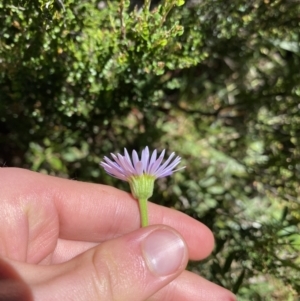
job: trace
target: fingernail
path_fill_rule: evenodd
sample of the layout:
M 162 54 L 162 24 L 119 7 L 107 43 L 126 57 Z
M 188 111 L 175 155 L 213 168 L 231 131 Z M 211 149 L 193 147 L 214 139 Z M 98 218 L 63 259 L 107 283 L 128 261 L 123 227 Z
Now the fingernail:
M 185 251 L 185 244 L 181 238 L 181 237 L 171 231 L 165 230 L 156 230 L 147 236 L 142 244 L 143 252 L 146 262 L 150 270 L 155 274 L 162 276 L 166 276 L 171 274 L 177 271 L 180 267 L 182 263 L 184 257 Z

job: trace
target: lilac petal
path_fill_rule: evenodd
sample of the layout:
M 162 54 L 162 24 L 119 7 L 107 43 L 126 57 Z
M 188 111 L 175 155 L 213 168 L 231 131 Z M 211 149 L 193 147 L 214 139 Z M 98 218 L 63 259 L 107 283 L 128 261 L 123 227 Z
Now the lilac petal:
M 106 170 L 107 173 L 112 176 L 118 179 L 125 181 L 127 181 L 127 177 L 121 174 L 119 175 L 111 173 L 109 173 L 111 172 Z
M 165 167 L 165 170 L 169 169 L 173 169 L 174 168 L 179 164 L 181 159 L 180 157 L 176 157 L 174 161 L 171 163 L 169 163 L 169 165 Z
M 154 163 L 149 170 L 149 174 L 151 174 L 155 175 L 155 173 L 162 161 L 164 157 L 165 151 L 166 150 L 163 150 L 158 159 Z
M 126 177 L 120 172 L 109 165 L 103 162 L 100 163 L 103 168 L 104 168 L 106 172 L 113 176 L 122 180 L 126 181 Z
M 173 174 L 175 172 L 186 168 L 186 166 L 182 166 L 184 167 L 181 167 L 175 170 L 173 170 Z
M 100 164 L 106 171 L 106 169 L 110 169 L 111 167 L 111 166 L 104 162 L 101 162 Z
M 133 149 L 132 155 L 133 163 L 136 170 L 136 165 L 138 161 L 139 163 L 139 160 L 137 152 L 134 150 Z
M 104 157 L 104 160 L 107 162 L 104 162 L 111 166 L 115 168 L 121 172 L 123 169 L 116 163 L 112 161 L 107 157 Z
M 157 179 L 161 178 L 166 177 L 173 174 L 173 171 L 167 171 L 169 172 L 165 172 L 156 177 Z
M 111 153 L 112 158 L 113 158 L 118 165 L 123 169 L 123 168 L 119 160 L 119 159 L 115 154 Z M 118 155 L 120 156 L 119 153 Z
M 175 154 L 174 151 L 164 163 L 163 165 L 158 168 L 155 172 L 155 175 L 157 175 L 161 173 L 162 171 L 163 173 L 163 171 L 172 159 L 174 156 Z
M 153 164 L 156 160 L 157 154 L 157 150 L 155 149 L 152 154 L 151 158 L 149 162 L 148 167 L 146 171 L 149 175 L 150 173 L 150 171 Z
M 120 155 L 117 156 L 119 156 L 120 164 L 121 162 L 123 169 L 124 167 L 124 173 L 126 174 L 130 174 L 130 175 L 135 173 L 135 169 L 133 167 L 131 162 L 129 161 L 124 157 Z
M 167 173 L 168 175 L 173 173 L 173 172 L 172 168 L 167 168 L 165 169 L 159 173 L 156 173 L 155 176 L 156 178 L 160 178 L 166 176 Z
M 134 169 L 134 167 L 133 167 L 131 159 L 126 148 L 124 148 L 124 153 L 126 160 L 131 167 L 133 171 Z
M 137 176 L 138 175 L 142 175 L 143 173 L 143 165 L 142 161 L 138 161 L 136 165 L 136 169 L 135 167 L 136 171 Z
M 146 171 L 148 166 L 149 158 L 149 150 L 148 145 L 142 152 L 141 160 L 143 164 L 143 170 Z
M 123 170 L 125 169 L 121 161 L 123 157 L 122 155 L 118 154 L 117 155 L 117 156 L 113 154 L 110 155 L 114 158 L 114 159 L 120 166 Z
M 160 178 L 168 176 L 172 174 L 177 171 L 181 170 L 185 168 L 185 166 L 178 169 L 174 170 L 168 168 L 158 176 L 156 177 L 159 178 Z
M 125 175 L 126 174 L 128 173 L 126 165 L 124 165 L 123 156 L 119 154 L 116 154 L 118 155 L 114 158 L 117 163 L 119 164 L 122 169 Z

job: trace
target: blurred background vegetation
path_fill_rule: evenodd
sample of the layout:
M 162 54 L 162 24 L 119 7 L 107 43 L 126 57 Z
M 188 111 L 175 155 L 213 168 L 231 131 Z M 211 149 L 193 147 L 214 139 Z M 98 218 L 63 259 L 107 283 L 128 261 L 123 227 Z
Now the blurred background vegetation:
M 190 269 L 231 290 L 239 296 L 239 300 L 299 300 L 300 288 L 299 264 L 300 238 L 300 113 L 300 5 L 298 0 L 186 0 L 168 0 L 143 4 L 139 1 L 53 0 L 3 0 L 0 4 L 0 160 L 1 166 L 18 166 L 54 175 L 116 186 L 128 190 L 127 184 L 106 175 L 99 165 L 103 157 L 111 152 L 123 152 L 123 147 L 140 150 L 145 146 L 173 151 L 182 157 L 186 170 L 159 181 L 152 201 L 180 210 L 208 225 L 215 234 L 216 246 L 214 254 L 203 263 L 190 263 Z

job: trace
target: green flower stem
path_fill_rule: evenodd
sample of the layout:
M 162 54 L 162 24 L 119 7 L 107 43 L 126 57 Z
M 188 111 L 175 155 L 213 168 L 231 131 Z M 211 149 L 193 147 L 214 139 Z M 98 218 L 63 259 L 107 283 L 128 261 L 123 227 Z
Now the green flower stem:
M 140 198 L 138 199 L 140 211 L 141 222 L 141 226 L 144 227 L 148 226 L 149 222 L 148 221 L 148 208 L 147 199 L 143 198 Z
M 130 177 L 128 182 L 129 182 L 132 194 L 134 198 L 138 200 L 139 204 L 141 220 L 141 226 L 144 227 L 148 226 L 148 208 L 147 203 L 148 199 L 152 196 L 155 177 L 150 175 L 144 174 L 142 175 L 134 176 Z

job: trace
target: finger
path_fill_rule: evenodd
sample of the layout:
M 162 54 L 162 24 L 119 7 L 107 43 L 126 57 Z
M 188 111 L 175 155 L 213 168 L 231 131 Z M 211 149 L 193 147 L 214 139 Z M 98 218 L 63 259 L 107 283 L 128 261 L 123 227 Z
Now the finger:
M 40 174 L 26 170 L 11 168 L 2 168 L 0 171 L 0 176 L 3 180 L 0 185 L 6 195 L 10 195 L 10 198 L 22 198 L 23 203 L 28 202 L 35 202 L 32 210 L 36 210 L 38 206 L 46 208 L 43 214 L 40 214 L 45 222 L 51 223 L 51 229 L 54 229 L 53 223 L 59 223 L 60 238 L 68 240 L 99 242 L 116 237 L 130 232 L 139 227 L 140 223 L 139 211 L 137 203 L 130 194 L 124 192 L 109 186 L 86 183 L 63 179 Z M 208 256 L 212 250 L 214 243 L 213 235 L 209 229 L 204 225 L 180 212 L 157 205 L 149 203 L 149 216 L 150 224 L 166 224 L 176 229 L 184 238 L 187 243 L 189 250 L 190 258 L 196 260 L 204 258 Z M 53 206 L 54 203 L 58 216 L 58 221 L 56 221 Z M 15 183 L 18 183 L 18 189 L 11 189 L 15 187 Z M 35 240 L 36 244 L 40 244 L 42 240 Z M 48 230 L 48 235 L 54 234 Z M 45 242 L 45 238 L 40 238 Z M 37 218 L 32 214 L 35 219 Z
M 221 301 L 236 301 L 235 295 L 226 289 L 211 282 L 195 274 L 188 271 L 184 271 L 175 279 L 173 281 L 147 300 L 148 301 Z
M 32 301 L 32 296 L 29 287 L 24 282 L 18 274 L 7 262 L 0 258 L 0 300 L 11 301 Z
M 88 250 L 100 244 L 93 242 L 88 242 L 76 241 L 70 240 L 58 239 L 56 248 L 52 256 L 48 261 L 49 262 L 43 262 L 43 264 L 54 264 L 61 263 L 67 261 Z
M 151 226 L 149 227 L 137 230 L 129 234 L 104 243 L 99 246 L 89 250 L 66 263 L 52 267 L 53 271 L 55 268 L 54 277 L 43 282 L 34 281 L 36 284 L 31 285 L 33 295 L 35 299 L 40 301 L 49 300 L 50 295 L 52 300 L 83 300 L 96 301 L 128 300 L 143 301 L 148 299 L 152 295 L 176 278 L 185 269 L 188 259 L 188 255 L 186 244 L 178 232 L 166 226 Z M 36 275 L 36 279 L 42 277 Z M 56 273 L 59 268 L 59 275 Z M 28 275 L 23 271 L 24 275 Z

